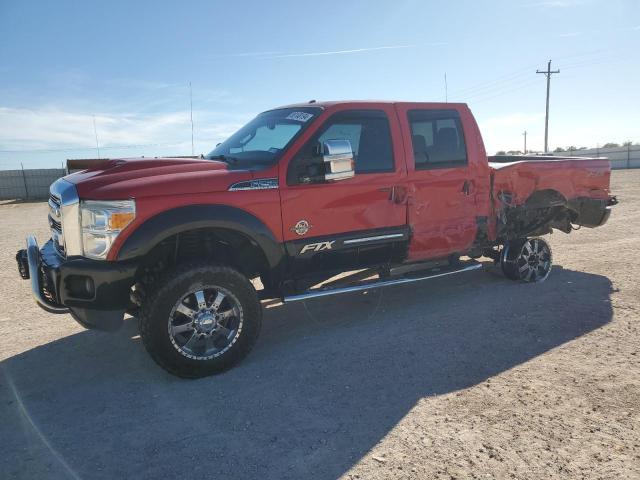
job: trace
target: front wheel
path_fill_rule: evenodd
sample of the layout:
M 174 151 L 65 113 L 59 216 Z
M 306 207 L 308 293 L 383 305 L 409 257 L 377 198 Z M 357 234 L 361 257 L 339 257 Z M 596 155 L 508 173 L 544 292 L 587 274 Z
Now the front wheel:
M 503 272 L 507 278 L 527 282 L 543 282 L 549 275 L 552 268 L 552 256 L 550 247 L 547 242 L 540 238 L 534 238 L 530 239 L 519 239 L 508 242 L 504 247 L 501 253 L 500 261 Z
M 165 274 L 163 278 L 151 286 L 139 313 L 139 327 L 142 340 L 151 357 L 168 372 L 181 377 L 196 378 L 218 373 L 232 367 L 248 354 L 257 339 L 261 324 L 261 307 L 254 288 L 248 279 L 232 268 L 221 266 L 183 265 Z

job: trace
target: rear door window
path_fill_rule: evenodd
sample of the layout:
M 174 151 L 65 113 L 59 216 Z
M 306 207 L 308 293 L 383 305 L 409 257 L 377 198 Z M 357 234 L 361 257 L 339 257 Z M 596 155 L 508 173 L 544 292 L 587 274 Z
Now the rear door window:
M 454 110 L 412 110 L 407 113 L 411 132 L 414 158 L 416 169 L 450 168 L 464 166 L 468 164 L 464 134 L 458 112 Z

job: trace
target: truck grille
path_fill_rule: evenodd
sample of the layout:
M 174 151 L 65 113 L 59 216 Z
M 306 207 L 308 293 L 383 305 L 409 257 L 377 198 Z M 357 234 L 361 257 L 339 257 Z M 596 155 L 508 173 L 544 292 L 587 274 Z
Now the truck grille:
M 62 227 L 61 200 L 56 196 L 51 194 L 49 198 L 49 211 L 48 220 L 51 232 L 51 237 L 56 249 L 61 255 L 65 256 L 65 248 L 64 237 Z
M 50 205 L 54 205 L 58 208 L 60 208 L 61 203 L 59 198 L 56 196 L 52 194 L 51 193 L 49 198 L 50 202 Z
M 49 217 L 49 222 L 50 228 L 55 229 L 58 233 L 62 233 L 62 227 L 61 223 L 55 220 L 50 216 Z

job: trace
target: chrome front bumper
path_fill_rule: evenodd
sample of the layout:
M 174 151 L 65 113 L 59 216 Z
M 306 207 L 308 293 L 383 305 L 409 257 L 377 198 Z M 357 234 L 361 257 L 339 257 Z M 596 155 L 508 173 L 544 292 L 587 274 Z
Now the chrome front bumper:
M 40 251 L 35 236 L 29 235 L 26 240 L 27 247 L 26 250 L 26 257 L 28 276 L 31 286 L 32 294 L 36 302 L 41 308 L 50 313 L 62 314 L 70 312 L 67 307 L 53 303 L 45 298 L 42 287 L 40 283 L 40 268 L 41 262 Z M 20 268 L 21 257 L 25 257 L 19 252 L 17 257 L 22 277 L 23 268 Z
M 17 252 L 16 257 L 21 278 L 30 280 L 32 294 L 37 304 L 46 311 L 52 313 L 68 313 L 84 327 L 108 331 L 113 331 L 121 326 L 126 309 L 130 306 L 130 293 L 138 266 L 136 261 L 116 262 L 99 261 L 82 257 L 64 258 L 60 256 L 52 240 L 47 241 L 40 249 L 34 236 L 30 235 L 26 238 L 27 248 Z

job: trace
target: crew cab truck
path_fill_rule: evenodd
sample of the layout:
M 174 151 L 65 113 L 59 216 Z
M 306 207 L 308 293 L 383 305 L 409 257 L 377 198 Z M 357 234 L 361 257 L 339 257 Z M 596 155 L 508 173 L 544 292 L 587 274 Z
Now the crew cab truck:
M 256 342 L 261 326 L 261 298 L 280 298 L 286 302 L 428 279 L 482 267 L 475 259 L 484 256 L 495 260 L 509 279 L 533 283 L 545 280 L 552 269 L 552 253 L 546 241 L 539 237 L 555 229 L 568 233 L 579 226 L 596 227 L 605 223 L 616 200 L 609 192 L 610 166 L 606 159 L 531 157 L 487 157 L 479 129 L 467 104 L 354 101 L 312 102 L 266 110 L 201 159 L 158 158 L 106 160 L 84 171 L 69 175 L 51 185 L 49 223 L 52 237 L 40 248 L 32 235 L 27 238 L 27 248 L 16 253 L 20 275 L 29 280 L 37 303 L 51 313 L 69 313 L 86 328 L 116 330 L 127 311 L 137 316 L 142 342 L 157 364 L 181 377 L 198 377 L 226 370 L 245 356 Z

